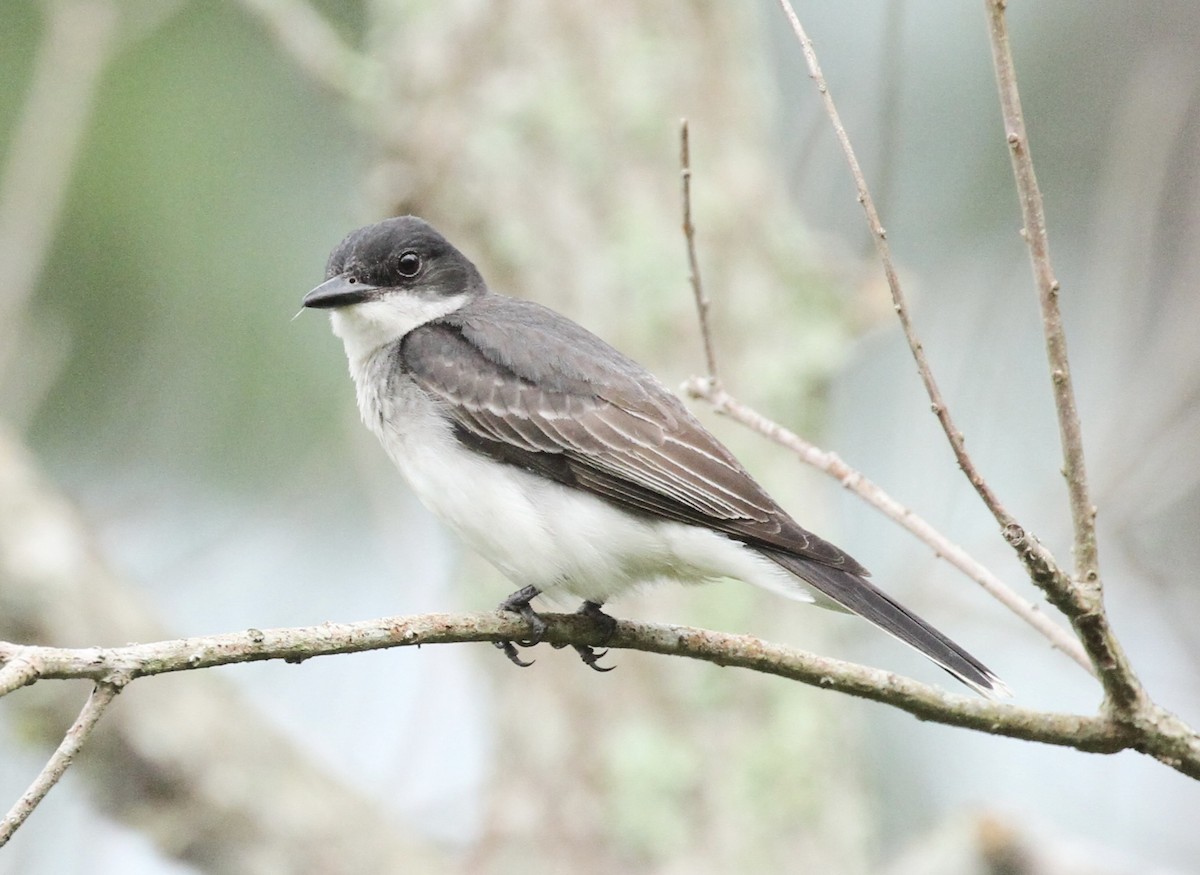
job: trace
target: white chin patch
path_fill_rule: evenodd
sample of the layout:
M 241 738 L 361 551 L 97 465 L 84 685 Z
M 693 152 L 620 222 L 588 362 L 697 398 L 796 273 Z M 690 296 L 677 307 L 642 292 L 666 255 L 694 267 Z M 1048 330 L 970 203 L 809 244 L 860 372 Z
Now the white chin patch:
M 332 310 L 330 316 L 333 333 L 343 340 L 348 358 L 352 361 L 360 361 L 380 347 L 401 338 L 417 327 L 459 309 L 466 301 L 465 294 L 448 297 L 426 298 L 397 290 L 377 300 Z

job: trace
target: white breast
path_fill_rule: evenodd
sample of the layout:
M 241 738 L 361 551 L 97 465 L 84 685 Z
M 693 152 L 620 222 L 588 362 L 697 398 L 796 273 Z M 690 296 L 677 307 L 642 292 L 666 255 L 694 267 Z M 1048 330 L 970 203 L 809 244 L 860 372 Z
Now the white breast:
M 794 578 L 756 552 L 721 535 L 701 528 L 629 514 L 598 498 L 554 482 L 517 467 L 497 463 L 461 446 L 437 403 L 407 377 L 391 374 L 386 350 L 379 350 L 350 369 L 356 384 L 360 413 L 422 502 L 449 527 L 518 586 L 532 585 L 553 597 L 557 591 L 601 603 L 635 585 L 663 577 L 689 582 L 722 577 L 739 578 L 804 601 L 812 599 Z

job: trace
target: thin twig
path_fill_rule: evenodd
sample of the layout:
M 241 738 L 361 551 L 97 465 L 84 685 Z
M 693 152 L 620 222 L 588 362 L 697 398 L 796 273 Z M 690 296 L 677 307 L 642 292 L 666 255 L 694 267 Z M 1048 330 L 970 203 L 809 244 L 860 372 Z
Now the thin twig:
M 878 83 L 879 107 L 877 162 L 879 169 L 875 188 L 877 201 L 886 213 L 892 202 L 901 130 L 901 111 L 906 77 L 904 43 L 904 29 L 908 8 L 902 0 L 884 3 L 881 37 L 880 66 Z
M 690 283 L 692 288 L 697 310 L 705 356 L 708 380 L 715 387 L 720 385 L 709 315 L 711 304 L 703 289 L 695 245 L 695 229 L 692 219 L 691 196 L 691 172 L 688 122 L 686 118 L 680 121 L 680 156 L 682 211 L 682 228 L 686 244 Z
M 960 468 L 998 523 L 1007 540 L 1012 543 L 1034 582 L 1043 589 L 1050 601 L 1070 618 L 1078 630 L 1077 619 L 1088 612 L 1081 607 L 1078 592 L 1048 549 L 1025 530 L 999 500 L 974 464 L 966 450 L 964 436 L 954 423 L 926 358 L 923 346 L 916 332 L 891 255 L 885 232 L 849 139 L 828 89 L 811 43 L 788 0 L 780 0 L 804 55 L 849 166 L 885 275 L 896 311 L 934 412 L 948 440 Z M 1105 668 L 1097 654 L 1084 644 L 1103 680 Z M 1020 533 L 1022 548 L 1017 549 L 1012 533 Z
M 708 368 L 708 379 L 690 381 L 685 388 L 692 396 L 706 400 L 716 409 L 794 451 L 803 461 L 836 478 L 852 491 L 902 525 L 932 548 L 936 554 L 951 563 L 1044 636 L 1050 643 L 1094 676 L 1096 672 L 1080 643 L 1031 603 L 1018 595 L 992 573 L 923 519 L 890 497 L 879 487 L 834 454 L 823 451 L 739 402 L 722 389 L 717 375 L 709 315 L 710 303 L 702 288 L 697 260 L 691 211 L 689 132 L 687 120 L 683 119 L 680 126 L 683 228 L 687 249 L 690 279 L 696 303 Z
M 1063 473 L 1068 491 L 1074 537 L 1075 577 L 1069 584 L 1073 598 L 1065 601 L 1069 615 L 1097 666 L 1110 705 L 1128 715 L 1142 703 L 1144 692 L 1107 620 L 1103 605 L 1095 525 L 1096 509 L 1090 497 L 1082 441 L 1082 430 L 1074 394 L 1059 300 L 1060 288 L 1051 265 L 1043 202 L 1033 166 L 1010 45 L 1004 0 L 986 0 L 990 39 L 1002 113 L 1024 225 L 1022 234 L 1028 245 L 1038 295 L 1063 456 Z
M 1042 197 L 1033 166 L 1010 46 L 1003 0 L 987 0 L 993 57 L 1007 142 L 1009 146 L 1024 224 L 1022 235 L 1028 245 L 1041 308 L 1047 355 L 1050 367 L 1064 460 L 1063 474 L 1068 487 L 1075 531 L 1074 549 L 1077 581 L 1083 585 L 1099 587 L 1097 548 L 1095 538 L 1095 509 L 1089 497 L 1080 422 L 1075 400 L 1059 301 L 1060 287 L 1051 265 Z
M 545 613 L 547 643 L 564 645 L 585 644 L 681 656 L 757 671 L 891 705 L 924 720 L 1005 736 L 1095 752 L 1137 749 L 1188 775 L 1200 778 L 1200 736 L 1167 711 L 1156 711 L 1153 722 L 1126 722 L 1106 715 L 1086 716 L 1046 712 L 943 691 L 891 673 L 820 656 L 750 637 L 677 626 L 618 621 L 610 637 L 586 615 Z M 460 615 L 434 614 L 288 629 L 258 630 L 104 649 L 63 649 L 0 643 L 0 661 L 19 654 L 39 662 L 43 678 L 120 679 L 123 683 L 142 676 L 245 662 L 281 659 L 295 663 L 318 656 L 386 648 L 429 644 L 512 640 L 528 633 L 524 620 L 497 612 Z
M 711 387 L 707 380 L 693 378 L 684 384 L 684 390 L 693 397 L 707 401 L 714 409 L 793 452 L 804 462 L 838 480 L 842 485 L 909 531 L 934 551 L 935 555 L 957 568 L 1046 638 L 1049 643 L 1095 677 L 1096 671 L 1083 647 L 1067 630 L 1057 624 L 1034 604 L 1019 595 L 960 546 L 951 541 L 931 524 L 890 496 L 880 487 L 834 453 L 822 450 L 798 435 L 743 404 L 723 389 Z
M 816 84 L 840 145 L 846 157 L 857 191 L 857 199 L 864 209 L 872 237 L 884 271 L 895 309 L 935 414 L 945 432 L 960 467 L 1002 528 L 1016 522 L 999 501 L 975 466 L 965 448 L 964 437 L 953 421 L 929 366 L 922 344 L 916 332 L 891 254 L 884 229 L 854 151 L 831 96 L 811 43 L 789 1 L 779 0 L 799 42 L 810 72 Z
M 41 668 L 37 662 L 23 653 L 17 653 L 5 661 L 4 667 L 0 669 L 0 698 L 24 686 L 34 683 L 40 678 Z
M 4 846 L 63 775 L 69 767 L 108 706 L 120 690 L 120 684 L 108 681 L 98 681 L 76 720 L 66 733 L 63 740 L 33 782 L 0 823 L 0 847 Z

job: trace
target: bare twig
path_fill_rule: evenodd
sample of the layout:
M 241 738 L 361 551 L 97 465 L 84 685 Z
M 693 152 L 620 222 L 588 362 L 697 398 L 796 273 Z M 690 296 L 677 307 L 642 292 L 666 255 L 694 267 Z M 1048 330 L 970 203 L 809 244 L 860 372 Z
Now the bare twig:
M 376 95 L 382 72 L 377 62 L 347 45 L 320 12 L 304 0 L 241 0 L 241 4 L 262 22 L 281 49 L 315 82 L 339 96 L 358 102 Z
M 1065 336 L 1058 298 L 1060 288 L 1051 265 L 1042 198 L 1034 170 L 1022 111 L 1002 0 L 987 0 L 991 42 L 1007 142 L 1009 146 L 1024 224 L 1022 235 L 1028 245 L 1042 313 L 1047 355 L 1050 366 L 1064 459 L 1063 473 L 1068 487 L 1075 531 L 1076 581 L 1087 586 L 1099 586 L 1098 562 L 1094 523 L 1096 510 L 1089 497 L 1080 423 L 1071 380 Z
M 885 212 L 891 203 L 897 162 L 895 157 L 899 152 L 902 101 L 906 77 L 904 43 L 904 27 L 909 7 L 901 0 L 884 4 L 881 36 L 880 65 L 878 85 L 879 102 L 878 141 L 877 150 L 878 174 L 875 188 L 877 201 Z
M 700 286 L 690 212 L 690 170 L 687 120 L 681 124 L 681 173 L 683 181 L 683 228 L 688 252 L 689 268 L 709 370 L 708 379 L 691 381 L 685 389 L 695 397 L 706 399 L 721 411 L 796 452 L 802 460 L 840 480 L 846 486 L 917 536 L 1047 638 L 1056 647 L 1093 675 L 1097 673 L 1081 644 L 1026 599 L 1022 598 L 961 548 L 833 454 L 821 450 L 741 404 L 724 392 L 716 376 L 712 350 L 709 302 Z M 991 491 L 966 452 L 963 437 L 951 419 L 915 331 L 879 217 L 854 152 L 831 97 L 810 42 L 788 0 L 780 1 L 796 34 L 847 159 L 891 290 L 893 301 L 934 410 L 945 431 L 961 467 L 1005 531 L 1023 531 Z M 1049 575 L 1055 593 L 1062 594 L 1065 577 L 1057 568 L 1052 556 L 1033 538 L 1023 537 L 1024 548 L 1017 551 L 1027 566 L 1036 565 L 1044 575 Z
M 1065 629 L 1057 624 L 1034 604 L 1021 597 L 994 574 L 925 520 L 887 494 L 883 489 L 831 452 L 822 450 L 798 435 L 743 404 L 722 388 L 712 387 L 708 380 L 694 378 L 683 385 L 690 396 L 706 400 L 714 409 L 793 452 L 804 462 L 838 480 L 841 484 L 906 529 L 931 548 L 935 554 L 957 568 L 1045 637 L 1053 647 L 1061 651 L 1092 675 L 1097 673 L 1087 654 L 1078 641 Z
M 0 847 L 3 847 L 68 769 L 106 709 L 120 690 L 120 684 L 111 680 L 98 681 L 76 720 L 66 733 L 62 741 L 37 777 L 0 823 Z
M 788 0 L 779 0 L 804 55 L 849 166 L 885 275 L 894 305 L 933 411 L 946 435 L 960 468 L 999 524 L 1006 538 L 1014 547 L 1034 582 L 1042 588 L 1049 600 L 1075 623 L 1088 612 L 1082 610 L 1074 587 L 1053 556 L 1036 537 L 1029 535 L 1001 503 L 974 464 L 965 448 L 965 438 L 953 421 L 928 363 L 923 346 L 916 332 L 891 255 L 885 232 L 849 139 L 828 89 L 811 43 Z M 1102 662 L 1109 659 L 1087 649 L 1103 680 L 1104 667 Z M 1020 532 L 1020 548 L 1013 540 L 1012 533 Z
M 854 151 L 831 96 L 811 43 L 789 1 L 779 0 L 799 43 L 832 124 L 836 137 L 846 157 L 857 191 L 857 199 L 863 208 L 898 316 L 935 414 L 945 432 L 960 467 L 1002 528 L 1016 521 L 1001 504 L 966 452 L 964 437 L 952 420 L 939 388 L 933 376 L 921 342 L 916 332 L 891 254 L 884 229 Z
M 682 119 L 680 126 L 680 155 L 682 210 L 682 227 L 686 245 L 690 281 L 697 309 L 704 350 L 709 384 L 715 387 L 720 385 L 709 317 L 711 303 L 703 289 L 695 245 L 695 228 L 692 220 L 691 197 L 691 174 L 688 119 Z
M 1023 218 L 1023 236 L 1028 245 L 1037 288 L 1063 456 L 1063 472 L 1068 491 L 1074 535 L 1075 580 L 1053 582 L 1063 588 L 1063 605 L 1099 670 L 1110 706 L 1126 714 L 1133 711 L 1145 696 L 1143 690 L 1110 626 L 1103 605 L 1095 526 L 1096 509 L 1090 497 L 1082 441 L 1082 431 L 1074 395 L 1059 300 L 1059 285 L 1051 266 L 1043 203 L 1033 166 L 1013 62 L 1003 0 L 986 0 L 990 39 L 1003 119 Z
M 888 704 L 926 720 L 1021 739 L 1105 754 L 1131 748 L 1145 752 L 1189 776 L 1200 777 L 1200 738 L 1173 715 L 1158 710 L 1153 722 L 1127 722 L 1103 714 L 1094 717 L 1046 712 L 950 693 L 891 673 L 764 642 L 753 637 L 675 626 L 619 621 L 610 638 L 592 620 L 579 614 L 542 614 L 548 625 L 545 641 L 554 644 L 595 644 L 691 658 L 762 672 Z M 289 629 L 260 630 L 112 648 L 74 650 L 0 643 L 0 661 L 21 654 L 40 663 L 42 678 L 133 679 L 144 676 L 244 662 L 280 659 L 296 663 L 317 656 L 394 647 L 457 642 L 512 640 L 528 632 L 524 621 L 498 612 L 461 615 L 435 614 Z
M 0 698 L 22 687 L 35 682 L 40 678 L 41 667 L 36 661 L 30 658 L 23 653 L 12 654 L 12 659 L 7 659 L 4 665 L 0 670 Z

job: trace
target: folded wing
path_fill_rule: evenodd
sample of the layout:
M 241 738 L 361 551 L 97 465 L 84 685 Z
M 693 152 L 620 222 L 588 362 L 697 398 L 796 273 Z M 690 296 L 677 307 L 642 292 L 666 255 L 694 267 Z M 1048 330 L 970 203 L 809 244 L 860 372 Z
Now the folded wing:
M 706 527 L 750 545 L 849 611 L 857 613 L 921 652 L 974 689 L 986 692 L 1002 686 L 989 670 L 953 642 L 864 579 L 869 572 L 845 552 L 802 528 L 771 499 L 729 452 L 652 375 L 578 325 L 539 305 L 489 294 L 467 308 L 413 330 L 399 344 L 396 365 L 445 406 L 460 441 L 485 454 L 603 498 L 630 511 Z

